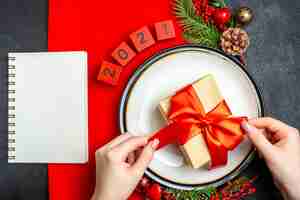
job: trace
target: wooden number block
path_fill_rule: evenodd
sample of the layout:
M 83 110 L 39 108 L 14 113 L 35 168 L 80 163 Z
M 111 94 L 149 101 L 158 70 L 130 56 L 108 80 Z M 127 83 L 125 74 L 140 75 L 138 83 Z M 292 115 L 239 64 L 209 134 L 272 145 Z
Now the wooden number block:
M 113 64 L 105 61 L 103 61 L 103 62 L 100 69 L 97 79 L 101 81 L 105 82 L 112 85 L 117 85 L 122 69 L 122 67 L 118 65 Z
M 130 33 L 130 37 L 135 47 L 139 52 L 155 44 L 155 41 L 148 27 L 146 25 L 135 32 L 131 34 Z
M 135 58 L 136 53 L 130 48 L 126 42 L 123 42 L 113 51 L 112 56 L 120 65 L 124 66 L 133 59 L 134 56 Z
M 176 37 L 175 32 L 174 24 L 173 24 L 172 20 L 165 20 L 167 21 L 163 21 L 155 23 L 155 28 L 156 32 L 157 40 L 164 40 L 174 38 Z

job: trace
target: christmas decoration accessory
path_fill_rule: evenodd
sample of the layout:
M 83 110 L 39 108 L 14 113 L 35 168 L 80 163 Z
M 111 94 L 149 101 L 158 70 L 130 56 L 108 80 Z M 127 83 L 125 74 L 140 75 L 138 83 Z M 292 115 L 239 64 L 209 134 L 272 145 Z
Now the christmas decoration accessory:
M 164 188 L 159 185 L 159 184 L 154 182 L 150 180 L 145 176 L 143 176 L 141 180 L 135 190 L 128 199 L 129 200 L 146 200 L 144 199 L 151 200 L 176 200 L 175 196 Z
M 256 192 L 256 188 L 252 185 L 253 181 L 258 177 L 252 177 L 254 178 L 250 179 L 246 177 L 241 177 L 233 181 L 228 182 L 224 187 L 219 190 L 219 192 L 221 195 L 223 200 L 239 200 Z
M 212 193 L 209 200 L 220 200 L 220 195 L 217 193 Z
M 209 2 L 209 6 L 210 5 L 216 8 L 219 8 L 224 6 L 224 3 L 223 5 L 224 2 L 221 2 L 216 0 L 212 0 Z
M 160 185 L 157 183 L 155 183 L 151 185 L 147 190 L 147 197 L 151 200 L 161 200 L 162 192 Z
M 144 196 L 140 193 L 136 191 L 134 191 L 127 200 L 145 200 Z
M 176 199 L 175 195 L 168 191 L 164 189 L 162 191 L 162 199 L 165 200 L 176 200 Z
M 249 24 L 253 17 L 253 13 L 251 9 L 247 7 L 242 7 L 233 15 L 227 4 L 229 3 L 224 0 L 174 0 L 174 12 L 183 29 L 183 36 L 187 41 L 214 48 L 220 48 L 227 54 L 240 56 L 240 61 L 245 65 L 245 59 L 244 55 L 246 50 L 249 45 L 249 36 L 242 30 L 236 30 L 237 34 L 235 33 L 231 36 L 228 35 L 227 29 L 239 27 Z M 223 36 L 226 31 L 226 36 L 231 38 L 230 40 Z M 236 35 L 240 35 L 242 37 L 236 37 Z
M 202 9 L 202 1 L 200 0 L 193 0 L 192 2 L 195 10 L 195 14 L 199 16 L 201 15 Z
M 244 198 L 256 192 L 256 188 L 254 187 L 253 182 L 258 178 L 255 176 L 251 178 L 245 177 L 240 177 L 234 180 L 227 183 L 222 187 L 219 188 L 209 187 L 202 189 L 196 189 L 188 191 L 186 190 L 180 190 L 169 188 L 163 187 L 151 180 L 144 176 L 141 180 L 135 191 L 131 195 L 128 199 L 129 200 L 189 200 L 239 200 Z
M 248 24 L 252 21 L 253 17 L 253 11 L 248 7 L 242 7 L 238 9 L 236 13 L 236 19 L 238 23 L 238 26 L 243 26 Z
M 168 189 L 168 191 L 174 195 L 176 199 L 177 200 L 210 200 L 212 195 L 216 193 L 217 192 L 216 188 L 210 187 L 209 188 L 201 189 L 196 189 L 189 191 L 173 189 Z
M 214 22 L 217 26 L 220 25 L 224 25 L 228 23 L 231 18 L 231 13 L 229 8 L 225 7 L 223 8 L 217 8 L 214 13 L 213 18 Z
M 150 184 L 150 181 L 147 179 L 149 178 L 143 177 L 140 182 L 139 185 L 143 188 L 148 188 Z
M 220 45 L 223 51 L 228 54 L 233 55 L 240 55 L 242 56 L 244 54 L 250 43 L 250 42 L 247 32 L 240 28 L 230 28 L 224 32 L 223 33 L 221 37 L 221 43 Z
M 196 189 L 189 191 L 180 190 L 174 189 L 167 189 L 167 191 L 174 195 L 176 199 L 177 200 L 187 200 L 185 199 L 192 200 L 240 200 L 256 192 L 256 188 L 254 187 L 253 182 L 258 178 L 256 177 L 251 178 L 245 177 L 240 177 L 232 181 L 231 181 L 227 183 L 222 187 L 218 188 L 210 187 L 203 189 Z
M 217 48 L 219 43 L 220 37 L 220 33 L 216 27 L 211 23 L 210 22 L 206 23 L 201 16 L 198 15 L 193 4 L 192 0 L 174 0 L 174 5 L 173 9 L 176 16 L 179 20 L 179 22 L 183 29 L 183 37 L 187 40 L 194 43 L 198 43 L 209 47 L 216 48 Z

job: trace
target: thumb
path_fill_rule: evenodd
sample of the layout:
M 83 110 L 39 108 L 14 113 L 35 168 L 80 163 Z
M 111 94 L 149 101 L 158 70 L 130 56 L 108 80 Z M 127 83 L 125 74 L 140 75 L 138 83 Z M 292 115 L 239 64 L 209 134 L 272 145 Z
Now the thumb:
M 158 147 L 159 141 L 160 140 L 156 139 L 147 144 L 144 148 L 139 156 L 139 157 L 135 163 L 132 167 L 135 172 L 144 173 L 144 172 L 148 166 L 152 159 L 156 148 Z
M 263 157 L 267 157 L 272 156 L 273 147 L 272 145 L 265 136 L 262 129 L 258 129 L 247 122 L 243 122 L 241 125 L 242 127 L 246 132 L 249 138 L 253 143 L 254 145 L 258 150 L 258 151 L 262 153 Z

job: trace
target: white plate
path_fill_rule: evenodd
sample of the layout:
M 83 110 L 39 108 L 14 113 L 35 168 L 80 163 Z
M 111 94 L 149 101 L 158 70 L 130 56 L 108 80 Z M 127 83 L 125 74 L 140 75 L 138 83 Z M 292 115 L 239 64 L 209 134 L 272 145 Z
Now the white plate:
M 159 101 L 173 94 L 179 89 L 188 84 L 189 84 L 207 74 L 212 74 L 216 80 L 221 91 L 225 99 L 235 116 L 239 116 L 258 117 L 262 115 L 262 102 L 258 91 L 253 81 L 243 68 L 238 61 L 215 50 L 210 49 L 194 45 L 183 45 L 168 49 L 154 56 L 141 65 L 131 78 L 125 90 L 121 101 L 120 112 L 120 126 L 121 132 L 129 132 L 138 135 L 147 135 L 163 127 L 165 123 L 160 113 L 157 108 Z M 241 172 L 242 169 L 246 167 L 253 156 L 253 150 L 251 145 L 247 138 L 234 150 L 229 153 L 228 165 L 208 171 L 207 169 L 193 169 L 185 165 L 183 158 L 177 147 L 172 145 L 157 151 L 146 173 L 150 177 L 164 185 L 175 188 L 182 189 L 191 189 L 211 185 L 217 186 L 232 178 Z

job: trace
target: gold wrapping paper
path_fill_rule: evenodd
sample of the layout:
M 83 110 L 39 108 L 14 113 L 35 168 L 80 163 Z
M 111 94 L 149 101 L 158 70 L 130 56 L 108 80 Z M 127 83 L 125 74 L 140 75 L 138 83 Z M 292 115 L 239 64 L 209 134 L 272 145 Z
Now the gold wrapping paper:
M 187 163 L 194 168 L 206 167 L 208 168 L 211 160 L 209 152 L 205 141 L 202 135 L 197 132 L 195 136 L 186 143 L 180 147 L 183 154 Z M 198 97 L 202 104 L 204 108 L 205 112 L 208 112 L 214 108 L 217 104 L 223 100 L 222 96 L 215 80 L 212 75 L 206 75 L 192 84 L 192 85 L 196 92 Z M 168 115 L 170 104 L 170 96 L 159 103 L 159 109 L 164 117 L 168 122 Z

